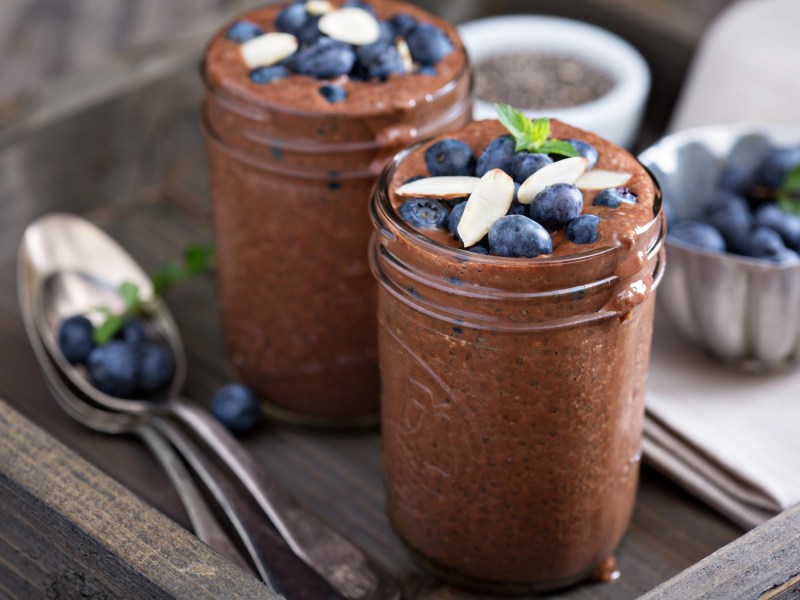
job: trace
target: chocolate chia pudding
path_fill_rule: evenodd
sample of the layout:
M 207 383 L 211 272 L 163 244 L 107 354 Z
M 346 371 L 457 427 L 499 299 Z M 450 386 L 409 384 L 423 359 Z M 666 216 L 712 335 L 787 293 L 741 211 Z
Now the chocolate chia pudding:
M 471 118 L 471 75 L 463 47 L 453 26 L 413 6 L 385 0 L 354 2 L 335 1 L 269 5 L 247 14 L 222 28 L 207 47 L 202 73 L 207 91 L 202 111 L 209 161 L 224 333 L 229 356 L 237 375 L 266 399 L 266 408 L 280 418 L 321 425 L 374 423 L 377 419 L 379 388 L 375 330 L 376 290 L 365 257 L 371 228 L 367 206 L 370 192 L 384 164 L 394 153 L 412 141 L 457 128 Z M 378 25 L 381 41 L 367 45 L 369 28 Z
M 596 151 L 597 162 L 590 171 L 613 182 L 618 174 L 627 172 L 623 202 L 603 204 L 602 190 L 580 190 L 582 215 L 596 215 L 596 240 L 579 239 L 573 229 L 551 228 L 552 251 L 532 257 L 494 255 L 503 249 L 490 228 L 488 248 L 478 241 L 470 252 L 447 230 L 407 224 L 398 188 L 411 177 L 428 176 L 427 150 L 445 138 L 465 142 L 477 158 L 492 141 L 508 132 L 498 121 L 481 121 L 402 153 L 384 172 L 370 205 L 376 230 L 371 246 L 371 267 L 379 283 L 379 350 L 381 367 L 383 452 L 389 516 L 398 533 L 422 564 L 440 576 L 476 589 L 506 593 L 544 591 L 575 583 L 607 568 L 631 516 L 638 480 L 644 390 L 649 358 L 655 293 L 664 265 L 659 191 L 646 171 L 629 153 L 591 134 L 552 120 L 553 137 L 588 142 Z M 428 205 L 415 217 L 426 218 L 433 212 Z M 440 201 L 450 209 L 464 198 Z

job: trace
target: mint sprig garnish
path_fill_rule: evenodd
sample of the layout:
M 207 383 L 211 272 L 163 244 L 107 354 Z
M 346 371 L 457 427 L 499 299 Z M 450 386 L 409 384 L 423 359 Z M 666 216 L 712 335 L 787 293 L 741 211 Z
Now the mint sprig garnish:
M 538 118 L 532 121 L 520 111 L 507 104 L 495 104 L 496 112 L 500 121 L 514 138 L 516 145 L 514 150 L 518 152 L 524 150 L 529 152 L 562 155 L 568 157 L 580 156 L 572 144 L 564 140 L 550 139 L 551 130 L 548 118 Z
M 182 262 L 168 262 L 151 274 L 155 297 L 163 296 L 178 285 L 191 278 L 207 272 L 213 267 L 215 256 L 213 245 L 189 245 L 185 250 Z M 124 303 L 125 307 L 121 313 L 115 313 L 106 307 L 94 308 L 105 317 L 103 322 L 94 329 L 93 336 L 96 345 L 103 345 L 109 342 L 128 321 L 135 317 L 151 318 L 157 305 L 153 298 L 142 298 L 139 287 L 132 282 L 124 282 L 118 286 L 117 290 Z
M 786 211 L 795 213 L 800 215 L 800 165 L 797 165 L 788 173 L 778 193 L 777 199 L 777 203 L 780 208 Z

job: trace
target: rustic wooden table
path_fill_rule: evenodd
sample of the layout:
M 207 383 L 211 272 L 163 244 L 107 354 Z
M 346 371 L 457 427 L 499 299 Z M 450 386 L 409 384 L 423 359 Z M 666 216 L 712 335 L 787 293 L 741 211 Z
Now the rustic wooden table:
M 189 522 L 168 482 L 146 450 L 133 439 L 103 436 L 82 428 L 60 411 L 49 395 L 23 331 L 16 299 L 15 254 L 22 228 L 36 216 L 56 209 L 82 213 L 110 233 L 147 269 L 177 255 L 187 243 L 211 239 L 201 136 L 195 115 L 201 93 L 196 72 L 196 42 L 182 42 L 154 59 L 130 64 L 89 80 L 74 80 L 44 90 L 16 121 L 0 132 L 0 428 L 0 597 L 37 598 L 173 597 L 218 598 L 270 597 L 257 580 L 213 553 L 184 529 Z M 655 598 L 723 597 L 791 597 L 800 576 L 800 512 L 790 511 L 741 539 L 742 531 L 645 466 L 633 522 L 617 553 L 622 577 L 611 585 L 581 585 L 558 596 L 566 598 L 635 598 L 679 575 L 647 596 Z M 250 451 L 300 498 L 358 542 L 403 583 L 407 598 L 474 598 L 460 590 L 440 584 L 416 568 L 387 523 L 381 479 L 378 432 L 346 433 L 315 432 L 270 423 L 245 442 Z M 205 405 L 216 388 L 230 379 L 220 336 L 213 280 L 198 280 L 177 291 L 168 300 L 185 340 L 190 365 L 185 394 Z M 719 554 L 694 564 L 736 539 Z

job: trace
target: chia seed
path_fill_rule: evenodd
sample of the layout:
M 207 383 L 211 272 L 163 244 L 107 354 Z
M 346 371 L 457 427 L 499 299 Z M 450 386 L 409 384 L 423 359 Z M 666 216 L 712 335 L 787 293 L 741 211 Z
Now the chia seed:
M 609 92 L 614 84 L 613 79 L 604 71 L 579 59 L 566 55 L 546 53 L 510 53 L 493 56 L 475 66 L 475 85 L 476 97 L 488 102 L 506 103 L 518 108 L 531 109 L 544 109 L 574 106 L 595 100 Z

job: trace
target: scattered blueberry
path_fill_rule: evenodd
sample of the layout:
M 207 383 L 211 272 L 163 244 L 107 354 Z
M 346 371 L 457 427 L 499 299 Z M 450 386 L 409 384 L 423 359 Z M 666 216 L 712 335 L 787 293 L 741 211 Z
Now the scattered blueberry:
M 477 160 L 475 171 L 476 177 L 481 177 L 487 172 L 495 168 L 500 169 L 507 173 L 511 173 L 511 168 L 514 157 L 515 142 L 512 136 L 508 135 L 504 135 L 497 138 L 488 144 Z
M 578 244 L 587 244 L 595 242 L 598 237 L 598 233 L 597 229 L 601 218 L 595 215 L 587 214 L 577 217 L 569 222 L 566 229 L 566 236 L 569 241 Z
M 366 78 L 371 79 L 379 79 L 384 80 L 394 73 L 401 74 L 405 72 L 403 61 L 396 47 L 392 45 L 388 45 L 379 42 L 362 46 L 358 48 L 356 52 L 358 64 Z
M 309 46 L 315 43 L 319 40 L 323 38 L 323 35 L 319 28 L 318 24 L 321 17 L 319 16 L 312 16 L 307 20 L 295 35 L 300 43 L 305 46 Z
M 522 151 L 514 154 L 511 165 L 511 169 L 510 173 L 515 181 L 522 183 L 535 172 L 548 165 L 554 162 L 547 154 L 531 153 Z
M 297 36 L 310 17 L 306 10 L 304 2 L 298 2 L 289 5 L 279 12 L 275 22 L 277 29 L 282 32 L 290 33 Z
M 465 249 L 468 251 L 472 253 L 483 255 L 489 255 L 490 251 L 483 243 L 479 243 Z
M 424 157 L 430 176 L 473 176 L 475 168 L 475 159 L 471 147 L 462 141 L 447 138 L 439 141 L 431 145 L 426 151 Z
M 249 40 L 264 34 L 263 29 L 257 24 L 251 21 L 245 20 L 240 20 L 233 23 L 229 28 L 225 38 L 241 44 Z
M 785 255 L 786 248 L 780 235 L 771 229 L 764 227 L 756 227 L 748 235 L 742 249 L 744 255 L 756 258 L 769 260 L 777 262 L 782 259 Z
M 546 187 L 534 197 L 530 209 L 530 217 L 548 230 L 554 230 L 566 225 L 572 220 L 579 216 L 583 207 L 583 197 L 581 191 L 573 185 L 560 183 Z
M 391 18 L 390 22 L 393 27 L 396 34 L 406 39 L 411 32 L 418 24 L 417 19 L 411 15 L 406 13 L 400 13 Z
M 548 232 L 538 223 L 524 215 L 507 215 L 494 222 L 490 228 L 488 236 L 491 253 L 498 256 L 511 257 L 533 257 L 543 254 L 548 254 L 552 252 L 553 248 L 552 240 Z
M 434 77 L 437 73 L 435 68 L 430 66 L 424 66 L 419 68 L 416 72 L 416 74 Z
M 727 209 L 718 209 L 705 215 L 706 222 L 716 228 L 722 235 L 725 240 L 727 251 L 739 253 L 746 253 L 747 239 L 752 228 L 754 219 L 746 205 L 742 206 L 738 203 L 730 203 Z
M 718 186 L 720 189 L 740 195 L 747 195 L 756 183 L 756 174 L 750 169 L 741 166 L 731 165 L 723 170 L 720 175 Z
M 401 217 L 414 227 L 423 228 L 437 228 L 444 229 L 447 223 L 450 211 L 444 204 L 436 200 L 419 198 L 413 198 L 405 201 L 399 208 L 398 211 Z
M 461 239 L 457 231 L 458 225 L 462 217 L 467 201 L 463 201 L 452 207 L 447 219 L 447 228 L 451 234 L 455 237 L 456 240 L 460 241 Z
M 800 164 L 800 148 L 777 148 L 771 150 L 766 156 L 758 169 L 758 177 L 762 184 L 771 188 L 777 188 L 782 185 L 787 175 L 792 169 Z
M 89 355 L 86 365 L 92 385 L 100 391 L 115 397 L 129 397 L 135 389 L 137 370 L 137 361 L 133 347 L 121 341 L 113 340 L 107 344 L 94 348 Z
M 393 45 L 396 35 L 395 29 L 389 22 L 385 21 L 379 21 L 379 38 L 376 44 L 389 45 Z
M 325 84 L 320 87 L 320 94 L 330 103 L 337 103 L 347 99 L 347 93 L 345 89 L 340 86 L 333 84 Z
M 143 321 L 138 318 L 132 318 L 125 323 L 116 336 L 127 344 L 138 344 L 146 341 L 147 337 L 145 326 Z
M 755 213 L 754 223 L 756 226 L 767 227 L 777 232 L 781 237 L 785 245 L 795 251 L 800 251 L 800 216 L 783 210 L 776 205 L 772 204 L 767 204 L 758 208 Z
M 507 212 L 507 214 L 519 214 L 527 216 L 529 211 L 529 205 L 521 204 L 518 199 L 518 192 L 521 184 L 514 182 L 515 189 L 513 198 L 512 199 L 512 203 Z
M 246 386 L 236 383 L 232 383 L 224 386 L 215 393 L 210 404 L 210 412 L 216 419 L 235 435 L 243 435 L 253 430 L 261 420 L 260 404 L 258 396 Z
M 93 338 L 93 326 L 89 319 L 81 315 L 77 315 L 66 319 L 61 323 L 58 334 L 58 345 L 65 358 L 72 364 L 81 364 L 85 362 L 95 346 Z
M 749 207 L 747 200 L 739 194 L 724 190 L 720 190 L 708 199 L 702 209 L 702 214 L 708 217 L 720 212 L 736 211 L 749 212 Z
M 276 66 L 263 67 L 259 67 L 249 72 L 249 78 L 255 83 L 260 84 L 264 84 L 287 77 L 289 75 L 289 71 L 285 66 L 275 65 Z
M 668 230 L 669 237 L 680 240 L 687 243 L 714 251 L 723 252 L 726 247 L 725 240 L 719 231 L 709 224 L 694 220 L 685 220 L 677 223 Z
M 135 384 L 136 390 L 146 395 L 151 395 L 166 389 L 172 381 L 175 375 L 175 365 L 171 354 L 158 344 L 147 342 L 133 346 L 137 361 Z
M 600 191 L 595 197 L 592 204 L 596 206 L 607 206 L 611 208 L 617 208 L 623 203 L 635 204 L 637 201 L 637 196 L 625 187 L 620 187 L 616 188 L 611 188 Z
M 588 160 L 587 170 L 593 168 L 597 163 L 599 156 L 598 151 L 591 145 L 581 140 L 575 139 L 567 139 L 568 142 L 571 143 L 580 156 Z
M 424 66 L 434 66 L 443 58 L 453 51 L 454 47 L 452 43 L 442 29 L 430 23 L 421 23 L 406 35 L 406 40 L 413 60 Z
M 333 78 L 347 74 L 352 68 L 356 58 L 355 52 L 350 45 L 327 38 L 321 38 L 318 42 L 297 54 L 295 62 L 295 68 L 298 73 L 322 79 Z

